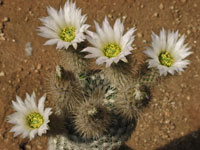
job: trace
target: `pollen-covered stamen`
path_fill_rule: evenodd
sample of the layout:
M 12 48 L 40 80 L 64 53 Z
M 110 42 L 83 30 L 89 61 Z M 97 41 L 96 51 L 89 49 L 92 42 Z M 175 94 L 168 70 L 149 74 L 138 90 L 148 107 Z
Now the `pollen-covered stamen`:
M 108 43 L 103 49 L 103 51 L 106 57 L 107 56 L 109 58 L 115 57 L 118 56 L 118 55 L 121 51 L 121 47 L 118 45 L 114 43 Z
M 174 59 L 169 52 L 165 51 L 163 51 L 159 54 L 159 58 L 160 64 L 168 67 L 171 67 L 174 62 Z
M 59 35 L 62 40 L 68 42 L 70 42 L 74 40 L 75 36 L 75 28 L 73 26 L 69 26 L 67 27 L 66 27 L 61 30 Z
M 34 113 L 30 113 L 26 118 L 27 124 L 30 128 L 35 129 L 39 128 L 44 122 L 44 118 L 43 117 L 40 113 L 36 112 L 32 112 Z

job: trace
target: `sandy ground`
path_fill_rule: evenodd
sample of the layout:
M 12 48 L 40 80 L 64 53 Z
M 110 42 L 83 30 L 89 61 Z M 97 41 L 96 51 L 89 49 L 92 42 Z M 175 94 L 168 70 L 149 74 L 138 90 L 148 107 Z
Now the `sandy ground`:
M 152 91 L 152 99 L 139 118 L 136 129 L 133 131 L 131 139 L 126 143 L 129 147 L 135 150 L 196 150 L 200 149 L 200 103 L 199 99 L 200 95 L 200 80 L 199 76 L 200 70 L 200 53 L 199 49 L 200 45 L 200 1 L 198 0 L 76 0 L 78 6 L 82 8 L 83 13 L 89 14 L 87 23 L 92 25 L 91 29 L 94 29 L 93 19 L 101 23 L 106 14 L 112 22 L 119 17 L 123 19 L 126 28 L 135 27 L 137 28 L 135 44 L 140 52 L 151 42 L 151 35 L 152 31 L 158 34 L 162 27 L 172 30 L 179 30 L 181 34 L 186 34 L 186 40 L 194 54 L 187 58 L 192 62 L 187 69 L 181 74 L 165 77 L 158 83 Z M 31 93 L 35 91 L 39 98 L 46 90 L 45 81 L 48 75 L 53 69 L 57 63 L 57 54 L 55 46 L 42 46 L 46 39 L 37 36 L 36 28 L 41 25 L 39 18 L 47 15 L 46 8 L 48 5 L 58 8 L 66 2 L 63 0 L 56 0 L 58 1 L 46 0 L 35 1 L 29 0 L 0 0 L 0 150 L 47 150 L 47 137 L 38 137 L 32 141 L 18 137 L 13 138 L 13 133 L 9 132 L 11 125 L 7 123 L 6 116 L 12 113 L 11 101 L 14 100 L 16 95 L 24 98 L 26 92 Z M 32 56 L 27 56 L 24 49 L 27 42 L 31 43 L 33 48 L 33 52 Z M 49 99 L 45 104 L 50 105 Z M 123 149 L 128 150 L 128 148 Z

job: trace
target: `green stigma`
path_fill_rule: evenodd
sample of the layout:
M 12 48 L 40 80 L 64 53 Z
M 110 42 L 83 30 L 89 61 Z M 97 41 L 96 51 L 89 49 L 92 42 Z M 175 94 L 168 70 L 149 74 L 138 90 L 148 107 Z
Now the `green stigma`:
M 74 40 L 75 36 L 75 28 L 71 26 L 67 26 L 69 27 L 66 27 L 61 30 L 59 35 L 62 40 L 68 42 L 70 42 Z
M 174 62 L 174 60 L 170 53 L 166 51 L 162 51 L 159 55 L 159 58 L 160 64 L 168 67 L 171 67 Z
M 116 57 L 121 51 L 121 47 L 118 45 L 114 43 L 108 43 L 103 49 L 103 51 L 106 57 L 107 56 L 109 58 Z
M 35 129 L 39 128 L 44 122 L 44 118 L 43 117 L 40 113 L 36 112 L 32 112 L 34 113 L 30 113 L 26 118 L 27 123 L 30 128 Z

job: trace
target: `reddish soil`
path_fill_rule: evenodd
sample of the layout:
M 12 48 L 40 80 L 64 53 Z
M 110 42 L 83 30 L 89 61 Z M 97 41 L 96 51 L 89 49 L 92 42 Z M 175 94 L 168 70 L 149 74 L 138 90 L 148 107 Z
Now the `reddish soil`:
M 134 43 L 139 51 L 144 50 L 151 40 L 151 35 L 152 31 L 158 34 L 162 27 L 172 30 L 179 30 L 181 34 L 186 34 L 186 41 L 191 47 L 193 54 L 187 58 L 192 62 L 187 69 L 182 74 L 164 77 L 152 91 L 152 99 L 148 105 L 141 114 L 136 127 L 131 138 L 127 143 L 129 147 L 135 150 L 196 150 L 200 149 L 200 103 L 199 99 L 200 95 L 200 79 L 199 75 L 200 71 L 200 53 L 199 49 L 200 45 L 200 1 L 198 0 L 76 0 L 78 6 L 82 8 L 82 12 L 88 14 L 88 23 L 92 25 L 91 29 L 94 29 L 93 19 L 101 23 L 106 14 L 113 22 L 117 17 L 123 18 L 126 28 L 137 27 L 136 38 Z M 23 98 L 26 92 L 31 93 L 35 91 L 38 97 L 44 94 L 46 88 L 45 81 L 48 75 L 54 68 L 57 63 L 57 52 L 54 46 L 43 46 L 45 39 L 38 36 L 36 30 L 41 24 L 38 18 L 47 16 L 46 7 L 51 6 L 58 8 L 65 3 L 65 0 L 59 0 L 55 1 L 49 0 L 35 1 L 25 0 L 0 0 L 0 150 L 47 150 L 47 137 L 38 137 L 31 141 L 18 137 L 14 138 L 12 133 L 9 132 L 11 125 L 7 123 L 6 117 L 13 112 L 10 101 L 15 100 L 16 94 Z M 33 49 L 33 55 L 27 57 L 24 49 L 27 42 L 31 42 Z M 49 99 L 45 104 L 50 105 Z

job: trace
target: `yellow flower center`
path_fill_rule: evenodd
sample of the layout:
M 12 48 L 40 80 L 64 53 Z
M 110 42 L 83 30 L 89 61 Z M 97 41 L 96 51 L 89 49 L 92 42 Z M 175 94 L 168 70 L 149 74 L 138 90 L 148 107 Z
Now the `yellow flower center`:
M 171 67 L 174 62 L 174 59 L 169 52 L 165 51 L 163 51 L 159 54 L 159 58 L 160 64 L 168 67 Z
M 32 112 L 34 113 L 30 113 L 26 118 L 27 123 L 30 128 L 35 129 L 39 128 L 44 122 L 44 118 L 43 117 L 40 113 L 36 112 Z
M 73 26 L 69 26 L 67 27 L 66 27 L 61 30 L 59 35 L 62 40 L 68 42 L 70 42 L 74 40 L 75 36 L 75 28 Z
M 116 57 L 121 51 L 121 47 L 118 45 L 114 43 L 108 43 L 103 49 L 104 55 L 108 57 L 109 58 Z

